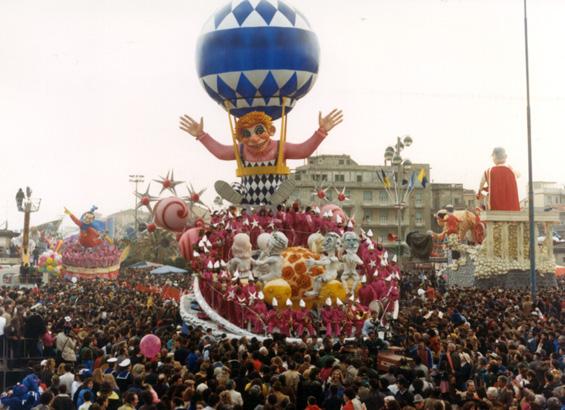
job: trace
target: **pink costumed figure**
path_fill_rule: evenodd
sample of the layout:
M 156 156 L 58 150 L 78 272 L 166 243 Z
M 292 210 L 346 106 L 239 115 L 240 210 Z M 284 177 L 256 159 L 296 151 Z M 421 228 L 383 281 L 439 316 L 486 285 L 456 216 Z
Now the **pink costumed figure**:
M 367 306 L 374 300 L 378 299 L 378 298 L 372 285 L 372 282 L 371 284 L 363 283 L 361 287 L 358 292 L 358 297 L 362 305 Z
M 354 317 L 353 321 L 355 328 L 355 335 L 360 337 L 365 321 L 369 314 L 369 309 L 361 304 L 353 304 L 352 309 L 354 313 Z
M 346 316 L 343 310 L 343 303 L 340 299 L 336 299 L 336 303 L 332 306 L 331 311 L 331 323 L 333 327 L 333 335 L 338 336 L 340 335 L 342 326 L 346 321 Z
M 304 300 L 300 300 L 299 305 L 301 308 L 293 312 L 293 328 L 295 333 L 298 338 L 303 336 L 305 330 L 310 337 L 316 334 L 313 324 L 311 313 L 306 307 Z
M 278 326 L 280 333 L 287 337 L 291 336 L 290 335 L 290 331 L 292 324 L 292 319 L 293 315 L 291 307 L 287 304 L 281 311 L 281 314 L 278 322 Z
M 250 307 L 250 308 L 247 312 L 247 319 L 252 325 L 253 331 L 257 334 L 264 334 L 265 328 L 265 321 L 268 320 L 269 312 L 267 306 L 261 297 L 257 298 Z
M 326 304 L 322 310 L 321 314 L 321 318 L 325 326 L 326 334 L 326 336 L 331 337 L 335 335 L 337 336 L 339 334 L 333 332 L 333 312 L 331 306 L 331 299 L 328 297 L 326 301 Z
M 275 306 L 268 312 L 268 313 L 266 317 L 267 321 L 267 332 L 268 334 L 272 334 L 275 328 L 278 328 L 278 326 L 282 317 L 282 315 L 279 309 Z

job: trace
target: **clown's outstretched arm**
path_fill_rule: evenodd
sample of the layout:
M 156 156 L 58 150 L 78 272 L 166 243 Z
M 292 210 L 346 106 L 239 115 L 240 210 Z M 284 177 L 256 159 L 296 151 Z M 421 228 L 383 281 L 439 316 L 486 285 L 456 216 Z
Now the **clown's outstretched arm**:
M 204 145 L 207 150 L 220 160 L 235 160 L 234 146 L 221 144 L 204 131 L 203 126 L 203 120 L 202 116 L 199 123 L 187 115 L 180 116 L 180 123 L 179 128 L 184 131 L 193 136 Z
M 299 144 L 285 143 L 284 153 L 285 155 L 285 159 L 304 159 L 311 156 L 328 134 L 330 130 L 343 121 L 343 114 L 341 110 L 335 109 L 323 118 L 321 111 L 319 114 L 319 128 L 309 139 L 304 142 Z
M 82 222 L 71 212 L 66 208 L 65 207 L 64 211 L 66 215 L 68 215 L 75 224 L 80 227 L 82 226 Z

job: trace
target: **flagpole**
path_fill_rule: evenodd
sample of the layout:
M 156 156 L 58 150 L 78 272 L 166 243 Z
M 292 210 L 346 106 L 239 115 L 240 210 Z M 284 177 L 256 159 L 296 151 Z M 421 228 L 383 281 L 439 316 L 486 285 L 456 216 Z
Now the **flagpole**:
M 527 0 L 523 0 L 524 10 L 524 29 L 525 51 L 526 87 L 527 105 L 526 109 L 527 113 L 527 136 L 528 158 L 528 199 L 529 221 L 529 245 L 531 290 L 532 300 L 535 301 L 535 299 L 537 288 L 536 277 L 535 240 L 536 242 L 535 233 L 534 204 L 533 185 L 532 154 L 531 131 L 530 89 L 529 74 L 529 61 L 528 38 L 527 11 Z

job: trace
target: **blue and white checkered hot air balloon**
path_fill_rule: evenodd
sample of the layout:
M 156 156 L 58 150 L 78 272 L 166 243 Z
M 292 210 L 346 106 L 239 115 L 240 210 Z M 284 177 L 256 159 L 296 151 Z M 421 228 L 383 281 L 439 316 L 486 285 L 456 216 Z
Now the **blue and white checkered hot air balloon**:
M 198 42 L 196 58 L 198 75 L 207 93 L 217 102 L 238 118 L 251 111 L 263 111 L 274 119 L 281 118 L 283 104 L 287 113 L 293 108 L 297 100 L 304 96 L 312 88 L 317 76 L 319 65 L 319 46 L 316 34 L 311 30 L 308 21 L 300 12 L 283 0 L 233 0 L 217 11 L 205 24 Z

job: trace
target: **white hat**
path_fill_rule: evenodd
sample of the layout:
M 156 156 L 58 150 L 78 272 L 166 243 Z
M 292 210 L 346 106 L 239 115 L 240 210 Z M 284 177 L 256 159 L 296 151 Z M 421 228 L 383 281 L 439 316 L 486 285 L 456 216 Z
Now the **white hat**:
M 109 358 L 108 358 L 106 362 L 109 363 L 115 363 L 119 360 L 115 357 L 111 357 Z
M 227 265 L 227 263 L 222 259 L 220 262 L 221 267 L 226 267 Z
M 210 260 L 207 265 L 208 270 L 209 269 L 213 269 L 214 267 L 212 261 Z
M 325 302 L 327 306 L 331 306 L 332 304 L 332 302 L 331 297 L 328 297 Z
M 264 298 L 264 293 L 261 291 L 259 291 L 258 294 L 258 298 L 261 300 L 265 299 Z
M 199 257 L 200 255 L 195 249 L 193 252 L 193 257 Z
M 217 269 L 221 268 L 219 267 L 221 266 L 219 261 L 216 261 L 214 264 L 214 268 Z
M 71 322 L 71 320 L 72 320 L 70 316 L 65 316 L 64 320 L 67 322 Z
M 292 301 L 288 298 L 287 298 L 286 302 L 286 306 L 292 307 L 293 305 Z
M 375 248 L 373 242 L 371 241 L 368 246 L 369 251 L 370 250 L 374 250 Z
M 344 222 L 343 221 L 339 214 L 337 214 L 336 217 L 336 223 L 340 224 L 340 223 Z
M 299 305 L 301 308 L 305 308 L 306 306 L 305 302 L 302 298 L 299 303 Z
M 367 282 L 367 278 L 365 274 L 363 274 L 361 279 L 361 283 L 365 283 Z
M 321 212 L 319 207 L 317 205 L 314 209 L 314 211 L 316 214 L 320 214 L 320 212 Z
M 47 359 L 43 359 L 40 364 L 40 366 L 46 366 L 47 364 Z
M 351 219 L 350 221 L 349 219 L 347 226 L 349 228 L 354 228 L 354 226 Z
M 343 306 L 343 303 L 340 298 L 336 298 L 336 302 L 338 306 Z
M 273 298 L 272 301 L 272 306 L 276 307 L 278 306 L 278 302 L 276 298 Z
M 369 229 L 366 234 L 368 237 L 373 237 L 373 233 L 372 229 Z
M 424 295 L 425 293 L 424 289 L 420 288 L 417 290 L 417 294 L 420 296 Z
M 201 383 L 196 387 L 196 391 L 200 393 L 202 393 L 208 389 L 208 387 L 205 383 Z
M 383 255 L 384 260 L 385 259 L 388 259 L 389 256 L 388 251 L 385 251 Z
M 130 366 L 131 362 L 132 361 L 128 358 L 127 358 L 123 360 L 119 363 L 119 367 L 126 367 Z
M 392 258 L 393 263 L 394 262 L 397 262 L 397 256 L 395 253 Z

